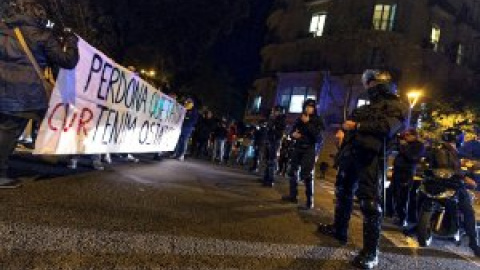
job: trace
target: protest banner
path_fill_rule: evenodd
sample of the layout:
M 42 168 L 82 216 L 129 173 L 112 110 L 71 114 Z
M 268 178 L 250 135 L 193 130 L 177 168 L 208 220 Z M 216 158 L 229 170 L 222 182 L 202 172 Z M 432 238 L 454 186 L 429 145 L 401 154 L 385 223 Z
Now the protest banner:
M 114 153 L 138 153 L 168 151 L 174 150 L 180 134 L 185 113 L 185 109 L 170 97 L 162 93 L 143 80 L 136 74 L 119 65 L 80 38 L 79 45 L 80 60 L 75 69 L 71 70 L 60 70 L 47 113 L 41 125 L 33 154 L 58 155 Z

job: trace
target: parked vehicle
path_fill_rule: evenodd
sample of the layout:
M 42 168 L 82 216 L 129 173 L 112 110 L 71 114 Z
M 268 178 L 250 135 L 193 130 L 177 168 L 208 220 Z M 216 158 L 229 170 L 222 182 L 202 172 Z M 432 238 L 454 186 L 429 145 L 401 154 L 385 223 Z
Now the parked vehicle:
M 419 193 L 421 204 L 419 216 L 419 221 L 417 229 L 417 235 L 420 246 L 425 247 L 430 245 L 434 237 L 454 240 L 459 245 L 464 234 L 463 217 L 458 207 L 458 198 L 457 191 L 460 185 L 464 185 L 462 179 L 454 174 L 453 170 L 441 169 L 426 171 L 426 172 L 420 188 Z

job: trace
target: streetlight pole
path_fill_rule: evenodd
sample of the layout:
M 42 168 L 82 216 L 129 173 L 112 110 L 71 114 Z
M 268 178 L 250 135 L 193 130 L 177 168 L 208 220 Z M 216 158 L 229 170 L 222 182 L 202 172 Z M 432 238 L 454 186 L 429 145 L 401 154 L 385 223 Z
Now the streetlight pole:
M 407 125 L 409 129 L 411 126 L 411 124 L 412 112 L 421 95 L 421 93 L 417 91 L 412 91 L 407 94 L 409 105 L 408 116 L 407 121 Z

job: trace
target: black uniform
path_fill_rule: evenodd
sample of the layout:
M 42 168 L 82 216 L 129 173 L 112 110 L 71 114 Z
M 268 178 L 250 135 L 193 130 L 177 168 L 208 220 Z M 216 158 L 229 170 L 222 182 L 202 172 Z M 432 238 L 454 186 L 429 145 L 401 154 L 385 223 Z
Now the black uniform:
M 399 147 L 399 152 L 395 159 L 394 164 L 392 190 L 394 201 L 394 208 L 400 224 L 405 225 L 408 220 L 409 212 L 412 219 L 416 208 L 416 197 L 410 192 L 414 187 L 413 179 L 416 171 L 416 167 L 421 158 L 425 153 L 425 148 L 422 142 L 418 141 L 413 141 Z M 414 220 L 409 220 L 412 222 L 416 222 L 416 216 Z
M 280 147 L 282 138 L 286 128 L 286 116 L 282 114 L 275 117 L 268 122 L 267 127 L 267 138 L 265 148 L 265 158 L 267 163 L 265 169 L 263 181 L 265 186 L 272 186 L 274 182 L 274 177 L 276 165 L 277 157 L 277 153 Z
M 313 178 L 313 172 L 316 156 L 316 144 L 320 141 L 321 133 L 325 128 L 324 122 L 322 118 L 318 116 L 315 111 L 315 115 L 310 115 L 310 122 L 304 123 L 301 119 L 297 119 L 292 129 L 292 135 L 296 130 L 303 136 L 300 138 L 295 140 L 294 149 L 291 158 L 291 166 L 289 171 L 290 183 L 290 193 L 289 198 L 296 201 L 298 194 L 298 171 L 300 168 L 300 177 L 304 182 L 306 188 L 307 208 L 312 208 L 313 206 L 314 183 Z
M 251 172 L 256 172 L 258 169 L 260 163 L 263 158 L 262 155 L 262 151 L 264 148 L 266 139 L 266 135 L 267 131 L 265 123 L 261 123 L 254 132 L 254 155 L 251 168 L 250 169 Z
M 347 241 L 349 223 L 352 211 L 354 193 L 359 198 L 362 213 L 364 217 L 363 228 L 364 246 L 361 253 L 362 256 L 377 256 L 382 218 L 382 199 L 384 160 L 385 147 L 394 136 L 403 129 L 407 107 L 400 101 L 396 95 L 390 94 L 386 85 L 380 84 L 368 89 L 369 96 L 371 104 L 356 109 L 351 116 L 351 120 L 357 123 L 357 129 L 353 131 L 348 131 L 342 144 L 338 158 L 338 171 L 336 185 L 336 199 L 335 218 L 333 226 L 335 237 L 342 242 Z M 318 229 L 322 231 L 322 226 Z
M 469 246 L 475 252 L 476 256 L 480 256 L 480 249 L 478 245 L 478 236 L 476 230 L 476 226 L 475 213 L 472 204 L 473 204 L 472 199 L 467 190 L 466 186 L 463 184 L 459 184 L 457 189 L 458 197 L 458 206 L 464 217 L 464 223 L 465 231 L 469 238 L 470 242 Z M 463 178 L 461 171 L 460 158 L 459 158 L 457 149 L 447 143 L 443 143 L 433 149 L 429 159 L 430 168 L 433 169 L 445 168 L 455 170 L 459 177 Z

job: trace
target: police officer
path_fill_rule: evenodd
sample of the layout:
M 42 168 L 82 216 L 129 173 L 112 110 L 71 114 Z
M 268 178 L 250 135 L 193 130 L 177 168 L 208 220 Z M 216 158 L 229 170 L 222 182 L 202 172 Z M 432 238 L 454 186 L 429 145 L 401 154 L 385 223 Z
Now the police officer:
M 336 203 L 334 221 L 332 225 L 319 224 L 318 232 L 337 238 L 341 244 L 346 244 L 350 219 L 352 211 L 354 193 L 358 197 L 363 217 L 363 233 L 364 243 L 363 248 L 353 261 L 354 266 L 364 269 L 370 269 L 378 265 L 378 253 L 382 216 L 383 162 L 385 147 L 394 136 L 403 129 L 407 106 L 401 102 L 397 96 L 391 93 L 389 85 L 390 75 L 374 70 L 366 70 L 362 77 L 362 82 L 369 96 L 370 103 L 353 111 L 350 119 L 343 124 L 345 134 L 338 157 L 338 171 L 336 185 Z
M 478 235 L 476 229 L 475 213 L 472 204 L 472 198 L 466 189 L 474 189 L 477 187 L 477 183 L 471 178 L 464 175 L 461 171 L 461 166 L 458 149 L 463 141 L 463 132 L 460 130 L 455 128 L 451 128 L 444 131 L 442 135 L 442 139 L 444 142 L 433 148 L 432 152 L 429 158 L 430 169 L 450 169 L 455 171 L 459 178 L 463 180 L 457 188 L 458 200 L 458 207 L 463 214 L 465 231 L 469 239 L 469 246 L 477 257 L 480 257 L 480 248 L 478 244 Z
M 275 106 L 272 110 L 269 120 L 267 124 L 267 137 L 265 149 L 266 166 L 263 179 L 263 185 L 267 187 L 273 187 L 274 183 L 274 177 L 276 165 L 277 157 L 277 153 L 280 147 L 282 138 L 285 131 L 286 125 L 286 118 L 284 112 L 283 106 Z
M 410 129 L 403 133 L 399 141 L 398 155 L 395 157 L 394 164 L 392 187 L 393 198 L 394 200 L 395 212 L 397 216 L 396 224 L 403 228 L 406 228 L 408 224 L 408 213 L 413 213 L 416 211 L 412 211 L 412 206 L 416 206 L 416 200 L 415 196 L 411 196 L 411 190 L 414 189 L 414 181 L 413 181 L 417 165 L 425 153 L 425 146 L 418 138 L 418 134 L 415 129 Z
M 291 137 L 295 140 L 294 148 L 291 160 L 291 167 L 289 172 L 290 182 L 290 195 L 282 197 L 282 200 L 294 203 L 298 202 L 298 188 L 298 171 L 300 168 L 300 178 L 304 181 L 306 189 L 306 206 L 299 209 L 306 210 L 313 209 L 314 205 L 314 198 L 313 200 L 314 190 L 313 171 L 316 158 L 317 143 L 321 137 L 321 133 L 325 128 L 323 119 L 317 114 L 316 107 L 316 102 L 312 98 L 305 101 L 303 108 L 303 112 L 299 118 L 296 121 L 292 129 Z
M 259 167 L 263 158 L 263 154 L 265 153 L 261 150 L 263 150 L 266 143 L 267 124 L 265 120 L 262 120 L 255 129 L 253 137 L 254 137 L 254 154 L 251 168 L 248 170 L 253 173 L 258 173 L 259 171 Z

